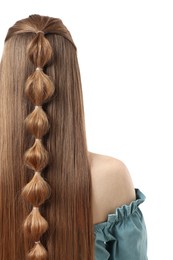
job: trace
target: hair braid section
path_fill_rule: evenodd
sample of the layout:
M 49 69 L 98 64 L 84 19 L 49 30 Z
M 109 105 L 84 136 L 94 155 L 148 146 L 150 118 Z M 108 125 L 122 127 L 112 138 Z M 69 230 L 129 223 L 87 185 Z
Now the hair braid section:
M 23 228 L 26 245 L 28 243 L 34 244 L 27 254 L 28 259 L 33 260 L 44 260 L 48 259 L 48 253 L 40 241 L 41 237 L 48 229 L 48 223 L 45 218 L 41 214 L 40 207 L 50 196 L 51 192 L 49 184 L 44 179 L 41 174 L 41 172 L 47 165 L 49 161 L 49 155 L 47 150 L 46 150 L 42 141 L 43 136 L 49 131 L 50 125 L 46 113 L 43 109 L 42 104 L 47 103 L 54 93 L 55 89 L 54 85 L 49 76 L 44 73 L 44 65 L 48 66 L 52 56 L 52 48 L 48 41 L 45 37 L 43 32 L 38 32 L 32 40 L 27 49 L 28 57 L 35 67 L 35 71 L 30 75 L 26 81 L 24 93 L 28 99 L 35 107 L 33 111 L 28 115 L 24 121 L 26 131 L 34 136 L 35 140 L 32 146 L 26 150 L 23 157 L 24 163 L 26 166 L 35 172 L 30 182 L 26 184 L 22 191 L 22 195 L 26 202 L 30 203 L 33 207 L 31 211 L 24 221 Z

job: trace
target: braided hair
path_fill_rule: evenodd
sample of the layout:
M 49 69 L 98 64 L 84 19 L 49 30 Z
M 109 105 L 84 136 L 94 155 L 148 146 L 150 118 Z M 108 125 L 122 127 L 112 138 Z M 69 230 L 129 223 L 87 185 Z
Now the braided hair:
M 76 47 L 69 32 L 60 19 L 37 15 L 31 15 L 27 18 L 17 21 L 8 31 L 5 41 L 6 45 L 3 58 L 0 67 L 0 86 L 2 90 L 2 102 L 0 102 L 0 130 L 4 134 L 0 134 L 0 144 L 7 143 L 4 150 L 0 149 L 0 155 L 5 166 L 0 166 L 0 227 L 2 231 L 3 238 L 0 244 L 0 260 L 10 259 L 15 260 L 94 260 L 94 242 L 91 191 L 91 175 L 87 149 L 80 75 L 76 53 Z M 5 118 L 5 114 L 9 111 L 4 100 L 9 104 L 9 100 L 13 98 L 14 93 L 11 89 L 15 90 L 15 114 L 24 121 L 17 128 L 18 137 L 22 136 L 24 131 L 28 141 L 24 140 L 22 145 L 17 146 L 15 138 L 9 139 L 11 126 L 16 127 L 16 122 L 9 116 Z M 27 42 L 25 53 L 20 54 L 26 67 L 19 66 L 20 62 L 19 58 L 12 54 L 16 47 L 20 53 L 20 42 L 24 47 Z M 11 153 L 14 159 L 17 151 L 22 153 L 22 164 L 15 162 L 12 166 L 8 163 Z M 22 105 L 23 100 L 27 103 L 25 110 L 19 113 L 18 102 Z M 22 205 L 17 195 L 20 188 L 23 201 Z M 3 207 L 9 199 L 11 207 Z M 8 79 L 9 66 L 13 71 Z M 22 235 L 17 227 L 22 224 Z M 29 173 L 27 177 L 20 175 L 24 172 Z M 19 67 L 24 70 L 24 74 L 19 72 Z M 16 83 L 22 90 L 16 90 Z M 7 244 L 11 244 L 10 252 Z M 16 68 L 13 60 L 18 64 Z M 10 92 L 11 97 L 6 98 Z M 4 224 L 4 216 L 6 216 L 6 221 Z M 7 52 L 10 47 L 12 52 Z M 24 100 L 20 97 L 24 94 Z M 19 240 L 16 239 L 20 233 Z M 6 122 L 3 129 L 4 120 Z M 29 146 L 25 147 L 28 142 Z M 23 244 L 24 237 L 24 250 Z
M 26 166 L 36 172 L 30 182 L 23 188 L 22 194 L 26 201 L 28 201 L 33 207 L 32 211 L 26 218 L 24 224 L 24 234 L 35 242 L 34 246 L 28 254 L 29 259 L 47 259 L 47 252 L 40 241 L 40 237 L 45 233 L 48 228 L 48 224 L 44 217 L 41 214 L 39 208 L 50 195 L 50 188 L 48 184 L 41 175 L 41 171 L 45 168 L 48 163 L 49 155 L 42 142 L 42 138 L 49 131 L 49 124 L 47 116 L 43 109 L 42 105 L 51 98 L 55 90 L 54 85 L 48 75 L 44 74 L 44 67 L 51 60 L 52 50 L 48 40 L 44 36 L 44 32 L 38 31 L 28 47 L 28 56 L 36 69 L 28 78 L 26 82 L 25 91 L 26 96 L 35 107 L 32 113 L 28 115 L 25 121 L 26 129 L 35 137 L 35 141 L 32 147 L 27 150 L 24 155 L 24 162 Z

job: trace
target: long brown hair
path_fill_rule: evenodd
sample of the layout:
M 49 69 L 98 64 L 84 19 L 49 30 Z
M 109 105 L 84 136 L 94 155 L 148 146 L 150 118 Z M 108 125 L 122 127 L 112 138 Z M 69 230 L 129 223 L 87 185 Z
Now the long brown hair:
M 0 66 L 0 260 L 22 260 L 26 259 L 37 260 L 94 260 L 94 244 L 92 206 L 92 197 L 91 172 L 89 162 L 86 137 L 82 91 L 80 73 L 75 45 L 69 32 L 60 19 L 37 15 L 32 15 L 27 18 L 18 21 L 8 31 L 5 41 L 4 49 Z

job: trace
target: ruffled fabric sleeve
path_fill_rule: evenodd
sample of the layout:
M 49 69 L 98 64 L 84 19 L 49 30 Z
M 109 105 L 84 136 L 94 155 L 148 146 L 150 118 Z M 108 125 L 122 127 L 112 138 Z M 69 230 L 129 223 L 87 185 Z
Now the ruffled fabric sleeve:
M 136 200 L 129 205 L 125 205 L 115 210 L 115 214 L 109 214 L 106 222 L 100 223 L 94 225 L 95 245 L 95 260 L 147 260 L 147 232 L 145 223 L 144 218 L 139 206 L 145 199 L 144 195 L 139 189 L 135 189 L 136 195 Z

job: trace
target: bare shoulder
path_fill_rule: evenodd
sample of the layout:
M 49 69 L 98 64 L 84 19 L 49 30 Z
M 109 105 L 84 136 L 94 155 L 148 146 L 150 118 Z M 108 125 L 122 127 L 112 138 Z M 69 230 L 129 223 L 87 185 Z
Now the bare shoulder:
M 116 158 L 106 155 L 98 154 L 89 152 L 89 156 L 91 168 L 91 172 L 93 189 L 93 199 L 94 211 L 96 215 L 96 220 L 98 215 L 100 216 L 100 220 L 106 218 L 107 214 L 114 212 L 115 208 L 119 207 L 125 204 L 127 205 L 135 199 L 135 191 L 132 179 L 126 164 L 122 161 Z M 100 221 L 95 221 L 97 224 Z

